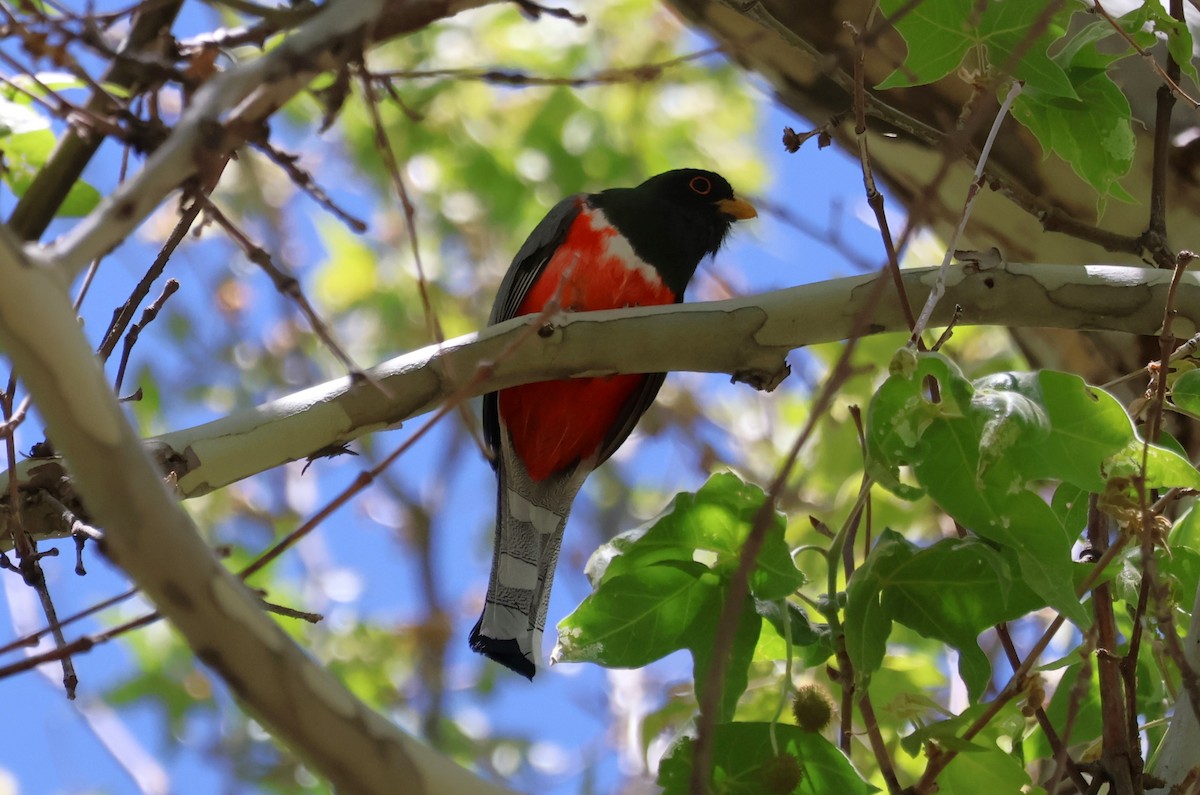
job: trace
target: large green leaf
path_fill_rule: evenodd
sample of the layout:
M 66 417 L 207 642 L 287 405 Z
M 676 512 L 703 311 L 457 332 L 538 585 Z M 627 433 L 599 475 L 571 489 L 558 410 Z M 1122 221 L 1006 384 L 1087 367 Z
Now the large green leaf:
M 925 0 L 911 9 L 904 0 L 883 0 L 879 6 L 886 15 L 904 8 L 908 11 L 895 25 L 909 47 L 904 64 L 880 83 L 879 88 L 892 88 L 930 83 L 942 78 L 958 67 L 969 52 L 976 57 L 967 67 L 974 71 L 1008 69 L 1015 78 L 1058 96 L 1075 98 L 1075 90 L 1063 69 L 1048 56 L 1048 48 L 1060 37 L 1071 11 L 1060 11 L 1034 38 L 1032 27 L 1045 13 L 1045 4 L 1039 0 L 1006 0 L 1002 2 L 977 3 L 972 0 Z
M 1171 400 L 1175 407 L 1194 416 L 1200 417 L 1200 369 L 1191 369 L 1179 375 L 1174 381 L 1171 390 Z
M 1130 490 L 1146 450 L 1145 485 L 1152 487 L 1200 485 L 1200 473 L 1177 453 L 1161 446 L 1146 446 L 1138 440 L 1129 417 L 1113 397 L 1070 374 L 1053 372 L 995 374 L 970 384 L 950 361 L 939 355 L 902 352 L 872 402 L 867 423 L 872 472 L 881 477 L 880 483 L 905 499 L 924 492 L 962 525 L 1012 551 L 1027 584 L 1052 606 L 1079 624 L 1088 620 L 1075 594 L 1070 549 L 1080 526 L 1064 527 L 1068 514 L 1051 508 L 1035 488 L 1044 481 L 1060 481 L 1088 491 Z M 908 466 L 918 485 L 900 484 L 900 467 Z M 934 401 L 927 390 L 930 379 L 937 382 L 939 399 Z
M 977 637 L 993 625 L 1019 617 L 1046 605 L 1021 578 L 1015 566 L 991 545 L 972 539 L 946 539 L 922 550 L 894 531 L 885 531 L 864 565 L 855 572 L 847 589 L 847 650 L 858 669 L 867 674 L 879 667 L 892 620 L 928 637 L 941 640 L 959 651 L 959 671 L 973 700 L 981 697 L 991 676 L 990 660 L 977 643 Z
M 765 496 L 762 490 L 730 473 L 714 474 L 696 493 L 678 493 L 666 513 L 648 525 L 620 535 L 594 553 L 588 565 L 588 574 L 594 587 L 607 579 L 647 566 L 668 561 L 701 561 L 727 580 L 740 563 L 742 548 L 763 507 Z M 806 581 L 795 565 L 784 537 L 785 520 L 782 514 L 773 511 L 766 518 L 769 523 L 751 580 L 751 592 L 760 599 L 773 600 L 790 595 Z
M 777 724 L 773 729 L 780 753 L 773 749 L 771 737 L 772 725 L 768 723 L 726 723 L 715 727 L 713 742 L 713 769 L 711 795 L 763 795 L 767 793 L 794 793 L 798 795 L 865 795 L 879 790 L 866 782 L 845 756 L 820 734 L 803 731 L 796 726 Z M 693 739 L 684 736 L 670 748 L 660 763 L 658 781 L 665 795 L 685 795 L 691 792 Z M 793 790 L 772 789 L 779 754 L 787 755 L 799 765 L 801 774 Z
M 727 589 L 718 576 L 699 563 L 669 561 L 641 567 L 603 580 L 587 598 L 558 625 L 559 640 L 552 657 L 557 662 L 592 662 L 609 667 L 640 667 L 681 649 L 691 650 L 698 693 L 703 691 L 716 645 L 715 628 L 726 601 Z M 762 623 L 751 598 L 745 598 L 722 690 L 719 718 L 728 720 L 747 684 L 748 666 L 752 659 Z

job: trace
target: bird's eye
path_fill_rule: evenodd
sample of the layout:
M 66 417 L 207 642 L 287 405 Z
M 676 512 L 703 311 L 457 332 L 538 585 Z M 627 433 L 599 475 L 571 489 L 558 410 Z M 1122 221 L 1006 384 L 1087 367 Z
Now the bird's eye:
M 711 193 L 712 187 L 711 181 L 707 178 L 702 176 L 696 176 L 691 179 L 688 186 L 697 194 L 701 196 L 706 196 Z

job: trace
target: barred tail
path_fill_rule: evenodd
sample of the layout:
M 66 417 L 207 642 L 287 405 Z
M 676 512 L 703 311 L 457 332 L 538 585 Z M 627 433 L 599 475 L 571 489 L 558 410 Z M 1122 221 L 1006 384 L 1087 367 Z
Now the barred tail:
M 532 481 L 519 460 L 507 449 L 502 452 L 498 470 L 497 517 L 491 573 L 483 613 L 470 635 L 470 647 L 531 680 L 541 662 L 541 647 L 551 589 L 563 533 L 573 500 L 591 467 L 578 466 L 538 482 Z

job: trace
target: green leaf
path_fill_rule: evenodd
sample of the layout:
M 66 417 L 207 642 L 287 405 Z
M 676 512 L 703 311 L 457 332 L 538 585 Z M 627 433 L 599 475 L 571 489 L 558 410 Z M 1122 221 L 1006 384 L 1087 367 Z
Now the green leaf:
M 1166 35 L 1168 51 L 1186 75 L 1194 81 L 1200 81 L 1200 75 L 1193 60 L 1194 54 L 1193 38 L 1190 30 L 1185 22 L 1174 19 L 1162 4 L 1153 2 L 1144 2 L 1141 7 L 1122 18 L 1140 27 L 1148 22 L 1155 31 Z
M 594 553 L 587 566 L 588 575 L 594 587 L 608 578 L 666 561 L 703 562 L 727 582 L 740 563 L 742 548 L 764 504 L 765 496 L 762 490 L 730 473 L 712 475 L 696 494 L 678 493 L 667 512 L 649 525 L 620 535 Z M 751 592 L 760 599 L 773 600 L 792 594 L 807 580 L 793 562 L 784 535 L 785 517 L 774 511 L 769 518 L 770 523 L 751 578 Z
M 1116 399 L 1102 390 L 1088 386 L 1081 378 L 1072 374 L 1052 371 L 1043 371 L 1036 373 L 1002 373 L 975 381 L 976 399 L 972 405 L 983 413 L 987 429 L 1002 424 L 1009 433 L 985 435 L 983 443 L 993 448 L 986 451 L 989 458 L 1007 454 L 1019 475 L 1027 481 L 1053 479 L 1069 482 L 1089 491 L 1101 491 L 1105 484 L 1105 461 L 1134 438 L 1134 430 L 1127 414 Z M 1017 407 L 1032 416 L 1032 420 L 1016 411 Z
M 900 535 L 886 528 L 862 565 L 856 569 L 847 585 L 844 629 L 846 650 L 858 674 L 867 677 L 882 666 L 886 650 L 886 642 L 891 630 L 892 617 L 891 606 L 884 601 L 883 594 L 890 573 L 911 556 L 911 549 Z
M 729 658 L 726 664 L 717 716 L 717 721 L 727 721 L 733 718 L 738 701 L 748 686 L 750 665 L 753 660 L 763 621 L 756 613 L 753 600 L 745 599 L 743 604 Z M 725 602 L 725 593 L 722 589 L 719 611 L 710 614 L 697 633 L 696 641 L 689 646 L 693 659 L 693 677 L 697 700 L 703 700 L 708 687 L 709 673 L 717 647 L 716 634 L 718 619 Z
M 784 606 L 786 606 L 786 615 L 791 627 L 791 639 L 794 657 L 806 668 L 821 664 L 834 653 L 830 629 L 827 624 L 812 624 L 806 611 L 800 606 L 784 600 L 769 601 L 755 600 L 755 611 L 763 619 L 762 630 L 756 646 L 754 660 L 759 661 L 776 661 L 786 659 L 787 653 L 784 623 L 785 619 Z
M 17 197 L 23 196 L 38 172 L 43 166 L 55 146 L 55 137 L 49 129 L 38 128 L 35 118 L 27 117 L 22 121 L 17 114 L 12 114 L 0 121 L 0 155 L 3 155 L 5 168 L 2 175 L 3 180 Z M 71 187 L 58 212 L 59 217 L 77 217 L 87 214 L 99 204 L 100 194 L 94 187 L 82 181 L 76 181 Z M 20 132 L 9 126 L 10 134 L 5 135 L 3 129 L 8 124 L 23 125 Z M 0 99 L 0 109 L 21 108 Z
M 968 53 L 973 53 L 979 62 L 970 64 L 971 69 L 1009 70 L 1014 77 L 1039 90 L 1057 96 L 1076 98 L 1075 90 L 1063 69 L 1047 55 L 1048 48 L 1061 36 L 1070 11 L 1059 12 L 1036 38 L 1030 41 L 1031 27 L 1045 11 L 1045 4 L 1037 0 L 1006 0 L 1002 2 L 977 3 L 972 0 L 925 0 L 896 21 L 896 28 L 907 43 L 908 52 L 903 65 L 885 79 L 877 88 L 890 88 L 926 84 L 942 78 L 958 67 Z M 883 0 L 879 6 L 885 14 L 891 14 L 908 5 L 902 0 Z
M 1177 520 L 1168 537 L 1168 544 L 1172 547 L 1185 547 L 1200 551 L 1200 509 L 1194 501 L 1191 506 L 1183 516 Z
M 1038 493 L 1029 488 L 1032 481 L 1057 478 L 1094 490 L 1103 488 L 1112 456 L 1134 437 L 1132 424 L 1113 398 L 1087 386 L 1077 377 L 1061 373 L 999 374 L 970 385 L 950 362 L 937 354 L 913 355 L 914 364 L 895 366 L 868 409 L 868 448 L 874 471 L 898 472 L 901 466 L 909 466 L 917 482 L 939 506 L 967 528 L 1014 551 L 1023 578 L 1046 602 L 1078 623 L 1086 625 L 1087 616 L 1074 592 L 1070 548 L 1074 538 Z M 933 402 L 925 393 L 928 378 L 936 379 L 941 402 Z
M 1086 25 L 1073 36 L 1069 38 L 1059 51 L 1053 56 L 1053 60 L 1063 68 L 1090 69 L 1103 72 L 1113 63 L 1131 54 L 1127 47 L 1124 51 L 1102 51 L 1097 47 L 1098 43 L 1113 38 L 1119 34 L 1107 20 L 1098 19 Z M 1152 33 L 1144 42 L 1151 45 L 1154 39 Z
M 1072 579 L 1071 541 L 1044 500 L 1034 492 L 1016 485 L 1016 479 L 1008 476 L 983 481 L 972 475 L 978 466 L 979 435 L 973 433 L 969 421 L 963 420 L 931 428 L 927 436 L 932 447 L 941 452 L 913 465 L 919 480 L 928 487 L 931 498 L 968 528 L 1015 551 L 1022 573 L 1029 585 L 1051 605 L 1078 623 L 1086 626 L 1087 616 L 1073 590 Z M 991 472 L 1014 469 L 1015 454 L 1003 460 L 1004 467 L 993 465 Z
M 899 469 L 928 452 L 921 439 L 928 428 L 937 422 L 962 417 L 964 407 L 955 397 L 961 395 L 968 402 L 972 387 L 955 365 L 941 355 L 914 355 L 903 348 L 894 357 L 889 369 L 892 374 L 879 388 L 870 403 L 867 415 L 868 468 L 875 480 L 903 499 L 914 500 L 925 494 L 925 490 L 901 483 Z M 935 379 L 943 390 L 943 400 L 935 403 L 925 395 L 923 384 L 929 378 Z
M 1200 369 L 1191 369 L 1178 376 L 1173 382 L 1170 395 L 1171 401 L 1175 407 L 1195 417 L 1200 417 Z
M 1069 712 L 1075 716 L 1071 735 L 1073 743 L 1086 744 L 1099 737 L 1102 727 L 1102 717 L 1095 671 L 1092 665 L 1089 677 L 1081 683 L 1079 679 L 1083 664 L 1075 662 L 1066 666 L 1045 710 L 1052 726 L 1064 726 Z M 1054 752 L 1042 732 L 1035 732 L 1029 739 L 1038 758 L 1050 757 Z M 1075 703 L 1072 708 L 1072 699 Z
M 939 746 L 967 753 L 985 753 L 999 746 L 1014 747 L 1021 741 L 1026 733 L 1027 719 L 1022 715 L 1020 699 L 1009 701 L 970 741 L 960 738 L 964 730 L 978 720 L 991 706 L 986 703 L 976 704 L 969 707 L 960 714 L 947 719 L 925 724 L 910 734 L 901 738 L 900 746 L 913 757 L 919 754 L 926 743 L 935 741 Z M 954 791 L 976 792 L 977 787 Z M 996 792 L 1008 792 L 1008 790 L 996 790 Z
M 1127 98 L 1110 77 L 1086 71 L 1071 74 L 1081 80 L 1076 86 L 1079 99 L 1068 99 L 1028 89 L 1018 97 L 1012 108 L 1012 115 L 1037 138 L 1044 152 L 1053 153 L 1071 165 L 1074 172 L 1098 192 L 1098 214 L 1102 216 L 1107 198 L 1135 204 L 1135 199 L 1117 183 L 1131 168 L 1136 147 L 1131 111 Z
M 697 691 L 702 693 L 714 649 L 717 618 L 724 608 L 727 591 L 720 579 L 701 564 L 686 562 L 663 562 L 604 579 L 589 596 L 558 625 L 558 643 L 551 658 L 556 662 L 592 662 L 609 667 L 641 667 L 683 648 L 692 652 Z M 763 620 L 755 613 L 753 599 L 745 598 L 722 690 L 720 717 L 728 720 L 747 684 L 748 671 Z
M 1075 485 L 1068 483 L 1063 483 L 1055 490 L 1051 503 L 1051 508 L 1054 512 L 1059 522 L 1070 537 L 1077 537 L 1086 529 L 1088 514 L 1089 493 Z
M 772 725 L 768 723 L 728 723 L 715 726 L 713 745 L 712 795 L 763 795 L 768 791 L 770 764 L 776 757 L 771 740 Z M 865 781 L 845 756 L 820 734 L 805 732 L 793 725 L 775 724 L 774 731 L 780 753 L 789 754 L 803 768 L 799 783 L 791 792 L 800 795 L 866 795 L 880 790 Z M 683 737 L 670 748 L 660 763 L 657 782 L 665 795 L 687 795 L 691 790 L 693 738 Z
M 554 655 L 557 660 L 569 662 L 589 661 L 612 667 L 636 667 L 645 665 L 670 653 L 696 644 L 705 624 L 720 612 L 722 590 L 719 579 L 699 563 L 673 563 L 640 568 L 605 580 L 569 615 L 558 624 L 559 640 Z
M 1194 597 L 1200 587 L 1200 550 L 1182 546 L 1177 546 L 1158 551 L 1158 562 L 1161 574 L 1169 586 L 1173 601 L 1190 614 Z
M 975 539 L 946 539 L 922 550 L 889 529 L 882 537 L 862 568 L 856 571 L 847 590 L 847 649 L 856 666 L 860 658 L 873 671 L 890 630 L 881 626 L 883 620 L 899 622 L 926 637 L 943 641 L 960 652 L 959 671 L 973 700 L 981 697 L 991 676 L 991 663 L 977 643 L 977 636 L 996 624 L 1017 618 L 1046 605 L 1023 581 L 1015 566 L 993 547 Z M 860 610 L 859 601 L 865 604 L 865 614 Z M 865 568 L 864 582 L 857 581 Z
M 1031 780 L 1019 758 L 996 747 L 991 747 L 984 749 L 972 748 L 958 754 L 942 772 L 938 779 L 941 791 L 949 793 L 962 793 L 979 791 L 980 782 L 987 782 L 988 791 L 999 793 L 1017 793 L 1026 792 Z
M 1145 486 L 1149 488 L 1168 488 L 1173 487 L 1200 488 L 1200 472 L 1182 455 L 1174 450 L 1157 445 L 1146 446 L 1142 440 L 1132 439 L 1124 448 L 1105 462 L 1109 477 L 1130 477 L 1141 474 L 1143 458 L 1145 454 Z

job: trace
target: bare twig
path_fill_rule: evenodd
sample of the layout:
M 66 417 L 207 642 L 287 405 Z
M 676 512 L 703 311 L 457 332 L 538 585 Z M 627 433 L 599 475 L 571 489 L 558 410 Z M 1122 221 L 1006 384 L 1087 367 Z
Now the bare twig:
M 1058 615 L 1049 624 L 1039 639 L 1030 650 L 1025 658 L 1015 670 L 1003 689 L 987 705 L 985 709 L 961 735 L 962 740 L 969 741 L 985 728 L 1006 703 L 1023 691 L 1025 680 L 1052 639 L 1067 621 L 1062 615 Z M 930 757 L 919 782 L 913 789 L 915 795 L 929 794 L 937 790 L 937 777 L 959 753 L 958 747 L 942 747 L 937 754 Z M 1123 534 L 1100 555 L 1076 589 L 1076 594 L 1081 595 L 1091 590 L 1107 568 L 1127 544 L 1128 536 Z
M 855 134 L 858 145 L 860 164 L 868 203 L 875 215 L 885 250 L 887 271 L 891 276 L 898 300 L 910 330 L 915 329 L 915 317 L 901 276 L 897 250 L 886 215 L 884 197 L 875 184 L 867 134 L 866 115 L 864 62 L 865 58 L 865 40 L 849 23 L 844 23 L 851 29 L 855 44 L 854 73 L 854 109 L 856 121 Z M 876 6 L 872 6 L 871 15 L 874 15 Z
M 454 68 L 423 70 L 388 70 L 371 72 L 369 78 L 376 82 L 390 82 L 401 79 L 428 79 L 449 78 L 455 80 L 470 80 L 511 87 L 561 86 L 574 88 L 602 85 L 648 82 L 660 79 L 664 73 L 678 66 L 721 52 L 720 47 L 712 47 L 669 59 L 630 67 L 605 69 L 584 76 L 570 77 L 535 75 L 524 72 L 506 69 L 464 69 Z
M 333 354 L 352 378 L 368 377 L 334 338 L 330 330 L 303 293 L 298 280 L 275 265 L 269 253 L 263 248 L 255 243 L 208 198 L 200 198 L 206 212 L 243 252 L 248 260 L 260 268 L 271 280 L 277 291 L 295 303 L 322 344 Z M 377 387 L 384 391 L 385 396 L 391 396 L 375 381 Z
M 9 220 L 9 227 L 26 241 L 39 238 L 103 140 L 98 136 L 89 136 L 71 127 L 58 144 L 50 160 L 39 172 L 20 199 Z M 167 0 L 163 2 L 143 3 L 134 17 L 129 33 L 120 55 L 135 53 L 155 42 L 162 31 L 170 28 L 183 0 Z M 133 61 L 120 58 L 115 61 L 98 83 L 119 86 L 137 92 L 144 74 Z M 93 93 L 85 107 L 93 113 L 104 114 L 111 108 L 111 97 L 105 92 Z M 94 259 L 100 252 L 93 252 L 84 259 Z
M 347 55 L 371 43 L 424 27 L 439 17 L 484 4 L 490 0 L 346 0 L 325 5 L 262 57 L 244 62 L 207 80 L 193 95 L 191 103 L 169 136 L 152 153 L 141 170 L 111 193 L 96 209 L 55 242 L 40 250 L 29 250 L 26 255 L 38 262 L 53 261 L 66 277 L 73 277 L 87 262 L 115 246 L 173 190 L 259 134 L 264 121 L 322 70 L 343 68 Z
M 1102 721 L 1102 738 L 1101 763 L 1116 792 L 1132 795 L 1135 781 L 1140 777 L 1141 761 L 1137 751 L 1137 744 L 1129 734 L 1129 727 L 1118 646 L 1112 594 L 1108 583 L 1102 582 L 1092 591 L 1093 611 L 1096 629 L 1097 663 Z M 1087 535 L 1089 546 L 1098 552 L 1103 552 L 1108 548 L 1109 520 L 1097 507 L 1097 495 L 1093 494 L 1089 497 Z
M 361 233 L 367 230 L 367 224 L 336 204 L 307 171 L 298 166 L 299 156 L 283 152 L 271 144 L 268 140 L 263 139 L 254 142 L 254 146 L 286 173 L 294 184 L 314 201 L 343 222 L 354 232 Z
M 372 75 L 362 66 L 359 76 L 364 95 L 364 101 L 372 121 L 374 143 L 402 206 L 412 255 L 417 274 L 417 285 L 427 325 L 431 335 L 439 344 L 446 340 L 429 295 L 428 284 L 421 256 L 415 218 L 416 212 L 386 133 L 378 108 L 379 101 L 374 89 Z
M 141 320 L 133 325 L 126 336 L 121 358 L 119 363 L 114 387 L 114 391 L 120 395 L 121 388 L 130 354 L 140 335 L 141 331 L 155 319 L 168 299 L 179 289 L 179 282 L 170 278 L 165 284 L 162 292 L 158 298 L 144 310 Z
M 155 281 L 161 276 L 171 256 L 187 234 L 200 211 L 203 203 L 195 198 L 182 212 L 179 219 L 151 265 L 135 287 L 128 299 L 116 312 L 98 350 L 98 356 L 106 361 L 115 349 L 118 342 L 132 320 L 136 309 L 148 294 Z
M 1056 731 L 1042 705 L 1037 705 L 1033 713 L 1055 756 L 1055 771 L 1051 781 L 1052 785 L 1047 787 L 1047 792 L 1056 792 L 1057 788 L 1053 784 L 1059 780 L 1064 772 L 1068 775 L 1079 791 L 1086 791 L 1088 786 L 1075 761 L 1068 752 L 1068 744 L 1074 720 L 1078 712 L 1079 700 L 1086 691 L 1075 692 L 1080 690 L 1078 684 L 1072 692 L 1072 701 L 1068 708 L 1066 722 L 1061 736 Z M 1006 624 L 1002 623 L 994 627 L 1006 656 L 1014 671 L 1020 667 L 1021 661 Z M 1081 672 L 1079 681 L 1086 684 L 1087 679 Z M 1088 667 L 1088 658 L 1084 654 L 1084 665 Z
M 948 243 L 937 282 L 928 297 L 914 328 L 912 338 L 914 345 L 928 325 L 933 309 L 943 296 L 945 291 L 945 277 L 957 247 L 957 243 L 968 222 L 975 199 L 983 183 L 984 169 L 992 146 L 1009 109 L 1021 91 L 1021 83 L 1013 82 L 1007 95 L 1001 105 L 977 162 L 974 179 L 969 188 L 957 228 Z

